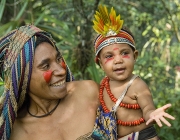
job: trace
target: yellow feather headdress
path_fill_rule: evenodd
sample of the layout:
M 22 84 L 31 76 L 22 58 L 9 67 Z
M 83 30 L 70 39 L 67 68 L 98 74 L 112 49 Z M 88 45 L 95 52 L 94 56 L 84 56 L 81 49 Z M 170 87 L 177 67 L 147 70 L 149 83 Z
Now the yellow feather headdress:
M 95 15 L 95 20 L 93 20 L 94 25 L 93 27 L 95 31 L 99 34 L 103 35 L 105 37 L 118 34 L 118 33 L 122 27 L 123 23 L 123 20 L 120 19 L 120 13 L 117 17 L 116 14 L 116 12 L 112 6 L 111 10 L 109 14 L 106 6 L 99 5 L 98 10 L 98 12 L 97 10 L 95 14 L 94 17 Z
M 117 17 L 116 12 L 112 6 L 111 10 L 109 14 L 106 6 L 99 5 L 98 10 L 96 12 L 94 16 L 95 19 L 93 21 L 94 25 L 93 27 L 95 31 L 99 34 L 95 40 L 94 42 L 94 46 L 96 58 L 96 62 L 98 65 L 98 55 L 99 53 L 103 48 L 112 44 L 119 43 L 125 43 L 129 45 L 134 49 L 136 49 L 135 44 L 135 42 L 133 36 L 127 29 L 123 28 L 122 29 L 123 23 L 124 21 L 120 19 L 120 15 L 118 15 Z

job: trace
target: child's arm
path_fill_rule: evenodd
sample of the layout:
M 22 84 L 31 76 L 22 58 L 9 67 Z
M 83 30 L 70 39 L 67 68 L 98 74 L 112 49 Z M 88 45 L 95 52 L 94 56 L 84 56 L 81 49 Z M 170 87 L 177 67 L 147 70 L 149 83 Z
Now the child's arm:
M 164 111 L 172 105 L 168 104 L 162 107 L 157 109 L 155 108 L 152 96 L 148 86 L 147 85 L 142 79 L 138 78 L 137 79 L 135 82 L 135 85 L 133 86 L 137 95 L 137 101 L 141 108 L 143 114 L 143 118 L 145 119 L 147 125 L 152 122 L 155 121 L 161 128 L 162 124 L 161 121 L 167 125 L 168 126 L 170 126 L 170 124 L 165 118 L 175 119 L 175 118 Z
M 162 123 L 160 122 L 162 122 L 168 126 L 170 127 L 171 125 L 165 118 L 165 117 L 171 119 L 172 120 L 176 119 L 174 117 L 164 111 L 168 108 L 171 107 L 171 104 L 167 104 L 157 109 L 150 114 L 150 118 L 149 119 L 146 123 L 146 125 L 147 125 L 152 122 L 155 121 L 156 121 L 156 122 L 160 128 L 161 126 L 162 128 Z

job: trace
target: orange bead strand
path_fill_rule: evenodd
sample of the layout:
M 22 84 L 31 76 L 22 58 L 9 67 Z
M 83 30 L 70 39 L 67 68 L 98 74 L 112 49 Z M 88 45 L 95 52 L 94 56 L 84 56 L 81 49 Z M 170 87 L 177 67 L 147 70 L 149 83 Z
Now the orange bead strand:
M 110 111 L 107 107 L 103 98 L 103 91 L 105 87 L 106 89 L 106 90 L 109 96 L 113 102 L 116 102 L 117 100 L 111 92 L 109 85 L 109 78 L 107 77 L 105 77 L 102 81 L 100 86 L 99 99 L 104 112 L 107 113 L 111 112 Z M 133 126 L 140 125 L 140 124 L 145 122 L 144 118 L 139 118 L 141 119 L 129 122 L 118 120 L 117 119 L 117 123 L 118 125 L 127 126 Z M 140 106 L 137 104 L 126 104 L 121 102 L 119 106 L 122 107 L 124 107 L 128 109 L 140 109 Z
M 105 87 L 109 96 L 113 102 L 116 102 L 117 101 L 117 97 L 116 99 L 113 94 L 111 92 L 109 84 L 109 78 L 107 77 L 105 77 L 103 82 L 105 83 Z M 123 103 L 121 102 L 119 106 L 122 107 L 124 107 L 130 109 L 140 109 L 140 108 L 139 104 L 129 104 Z
M 140 120 L 137 120 L 129 122 L 118 120 L 117 121 L 118 126 L 119 125 L 126 126 L 133 126 L 140 125 L 140 124 L 145 122 L 146 121 L 142 118 L 138 119 Z
M 105 79 L 104 79 L 101 84 L 100 87 L 99 99 L 102 107 L 105 113 L 107 113 L 111 111 L 106 107 L 103 97 L 103 93 L 104 87 Z

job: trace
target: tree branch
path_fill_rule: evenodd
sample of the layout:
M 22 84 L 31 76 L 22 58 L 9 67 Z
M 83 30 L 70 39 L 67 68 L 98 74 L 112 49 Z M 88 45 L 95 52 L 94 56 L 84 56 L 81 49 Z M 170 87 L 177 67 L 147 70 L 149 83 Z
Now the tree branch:
M 174 32 L 175 32 L 176 37 L 179 42 L 180 42 L 180 37 L 178 33 L 178 29 L 176 25 L 174 19 L 173 21 L 172 15 L 170 11 L 166 5 L 164 1 L 165 0 L 161 0 L 162 3 L 167 13 L 170 17 L 170 19 L 172 23 Z

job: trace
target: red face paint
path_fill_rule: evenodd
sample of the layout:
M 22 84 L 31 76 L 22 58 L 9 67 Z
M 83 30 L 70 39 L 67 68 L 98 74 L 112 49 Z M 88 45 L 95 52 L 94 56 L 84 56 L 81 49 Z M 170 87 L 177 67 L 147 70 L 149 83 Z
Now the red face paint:
M 52 73 L 52 72 L 53 71 L 49 70 L 45 72 L 44 71 L 43 75 L 46 82 L 47 83 L 49 83 L 51 79 Z
M 66 71 L 66 65 L 63 59 L 61 62 L 62 69 L 63 67 Z
M 122 56 L 122 58 L 131 58 L 127 55 L 123 55 L 125 56 Z
M 115 58 L 113 57 L 109 58 L 107 58 L 106 62 L 105 60 L 105 64 L 111 60 L 113 60 Z
M 112 50 L 119 50 L 119 48 L 115 48 Z

